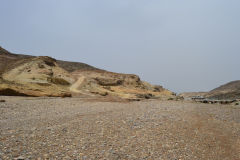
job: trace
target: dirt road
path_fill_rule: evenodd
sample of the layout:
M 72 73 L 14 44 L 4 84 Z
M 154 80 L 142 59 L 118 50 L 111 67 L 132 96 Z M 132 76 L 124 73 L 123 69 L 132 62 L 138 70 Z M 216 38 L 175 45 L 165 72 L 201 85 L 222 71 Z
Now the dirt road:
M 81 91 L 77 88 L 80 88 L 85 79 L 85 77 L 81 76 L 83 77 L 81 77 L 70 87 L 70 91 L 77 93 L 81 93 Z
M 4 99 L 7 101 L 0 104 L 0 159 L 12 159 L 16 158 L 23 159 L 87 159 L 108 159 L 112 160 L 117 159 L 144 159 L 195 160 L 240 160 L 240 106 L 215 105 L 201 104 L 186 102 L 164 101 L 124 102 L 104 102 L 88 101 L 77 98 L 29 98 L 7 97 L 0 97 L 0 99 Z

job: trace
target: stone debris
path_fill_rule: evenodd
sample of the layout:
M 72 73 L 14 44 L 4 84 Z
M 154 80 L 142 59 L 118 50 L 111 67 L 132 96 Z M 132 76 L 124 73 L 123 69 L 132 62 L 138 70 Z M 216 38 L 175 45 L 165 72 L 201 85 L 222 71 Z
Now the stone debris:
M 180 101 L 163 101 L 155 100 L 128 102 L 115 102 L 75 98 L 54 98 L 10 97 L 4 97 L 8 103 L 0 103 L 0 159 L 84 159 L 88 160 L 101 159 L 109 159 L 113 160 L 118 159 L 168 159 L 172 160 L 177 159 L 189 159 L 193 160 L 218 159 L 234 160 L 240 159 L 240 108 L 229 105 L 208 104 Z

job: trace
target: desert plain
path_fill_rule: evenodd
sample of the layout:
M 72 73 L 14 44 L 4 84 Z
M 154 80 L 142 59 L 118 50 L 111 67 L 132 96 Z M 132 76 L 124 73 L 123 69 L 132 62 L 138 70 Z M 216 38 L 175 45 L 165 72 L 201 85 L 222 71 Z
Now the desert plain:
M 0 99 L 6 102 L 0 102 L 0 159 L 75 159 L 84 160 L 105 159 L 114 160 L 120 159 L 151 160 L 153 159 L 166 160 L 236 160 L 240 159 L 240 106 L 233 104 L 224 105 L 218 104 L 206 104 L 189 101 L 161 100 L 153 100 L 131 101 L 116 100 L 73 97 L 69 98 L 43 97 L 15 97 L 1 96 Z

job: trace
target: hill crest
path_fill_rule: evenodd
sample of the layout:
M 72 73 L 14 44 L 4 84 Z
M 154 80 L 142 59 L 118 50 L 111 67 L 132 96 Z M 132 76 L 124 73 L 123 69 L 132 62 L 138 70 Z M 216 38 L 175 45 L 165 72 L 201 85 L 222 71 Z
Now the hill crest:
M 19 55 L 11 53 L 1 47 L 0 54 L 0 77 L 0 95 L 14 95 L 41 96 L 84 96 L 117 97 L 125 99 L 143 99 L 156 98 L 173 97 L 174 95 L 172 92 L 167 90 L 160 86 L 156 86 L 142 81 L 137 75 L 131 74 L 123 74 L 105 71 L 106 70 L 99 69 L 84 63 L 62 61 L 46 56 L 38 56 L 40 57 L 25 55 Z

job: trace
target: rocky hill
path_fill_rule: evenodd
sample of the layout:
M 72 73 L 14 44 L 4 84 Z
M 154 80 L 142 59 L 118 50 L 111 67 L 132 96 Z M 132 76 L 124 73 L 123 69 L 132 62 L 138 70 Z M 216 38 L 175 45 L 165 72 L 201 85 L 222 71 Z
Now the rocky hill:
M 6 50 L 0 46 L 0 74 L 3 73 L 4 70 L 7 69 L 15 67 L 15 63 L 18 62 L 18 65 L 20 62 L 22 63 L 26 62 L 23 60 L 26 60 L 30 58 L 35 57 L 33 56 L 21 54 L 15 54 L 10 52 Z M 76 70 L 84 69 L 91 70 L 101 70 L 99 69 L 84 63 L 76 62 L 71 62 L 59 60 L 56 60 L 56 63 L 61 67 L 67 71 L 72 72 Z M 21 60 L 23 61 L 19 61 L 20 60 Z
M 209 98 L 218 99 L 240 99 L 240 80 L 236 80 L 238 81 L 233 81 L 223 85 L 217 88 L 212 90 L 205 95 L 205 97 Z
M 167 98 L 175 96 L 172 92 L 165 89 L 161 86 L 157 86 L 141 81 L 137 75 L 116 73 L 105 71 L 83 63 L 62 61 L 53 59 L 53 58 L 45 56 L 36 57 L 34 56 L 14 54 L 0 47 L 0 95 L 35 96 L 59 96 L 63 97 L 68 96 L 81 96 L 116 97 L 126 99 L 138 99 L 161 98 Z
M 236 80 L 238 81 L 233 81 L 223 85 L 208 92 L 187 92 L 179 94 L 179 96 L 181 96 L 187 99 L 187 98 L 198 97 L 203 97 L 208 99 L 223 100 L 233 100 L 240 99 L 240 80 Z

